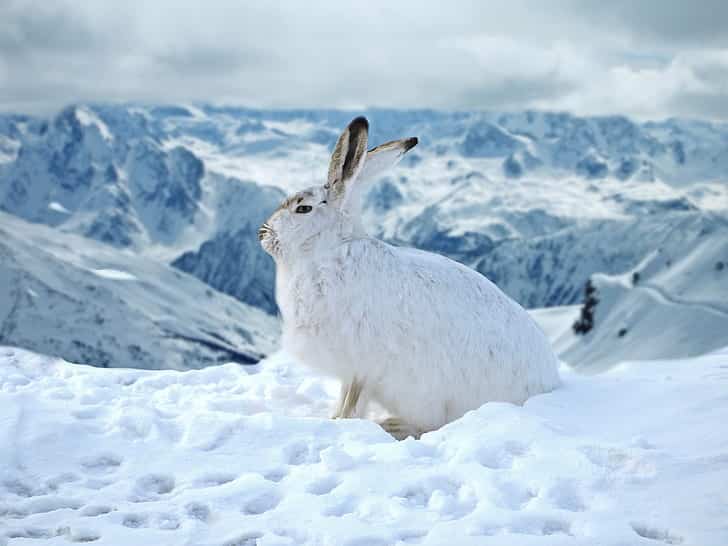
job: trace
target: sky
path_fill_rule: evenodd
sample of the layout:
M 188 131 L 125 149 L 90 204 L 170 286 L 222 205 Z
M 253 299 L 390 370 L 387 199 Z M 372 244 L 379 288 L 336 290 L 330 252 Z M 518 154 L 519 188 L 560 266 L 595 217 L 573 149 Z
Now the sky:
M 579 114 L 624 114 L 641 119 L 658 119 L 673 116 L 728 120 L 728 1 L 626 0 L 476 1 L 381 1 L 252 2 L 237 0 L 127 0 L 123 2 L 95 0 L 0 0 L 0 110 L 30 113 L 52 113 L 67 104 L 86 101 L 205 102 L 276 108 L 345 108 L 378 107 L 459 110 L 567 110 Z

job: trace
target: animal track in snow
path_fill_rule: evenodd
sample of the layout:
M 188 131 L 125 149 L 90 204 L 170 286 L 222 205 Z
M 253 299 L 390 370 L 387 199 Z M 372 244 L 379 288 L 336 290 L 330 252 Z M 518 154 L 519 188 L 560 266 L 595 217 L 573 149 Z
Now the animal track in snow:
M 283 480 L 288 474 L 288 470 L 283 467 L 272 469 L 268 471 L 263 475 L 264 479 L 272 482 L 277 483 Z
M 428 532 L 425 530 L 418 529 L 420 530 L 405 530 L 397 532 L 396 537 L 398 541 L 407 544 L 419 544 L 427 536 Z
M 318 479 L 310 483 L 306 487 L 306 492 L 316 495 L 324 495 L 329 493 L 341 483 L 335 475 L 329 475 Z
M 252 532 L 248 532 L 234 538 L 227 540 L 223 542 L 223 546 L 257 546 L 258 542 L 258 539 L 263 537 L 263 533 L 254 531 Z
M 139 478 L 136 483 L 132 494 L 130 498 L 131 502 L 145 502 L 155 500 L 160 496 L 172 492 L 175 487 L 175 480 L 173 476 L 168 474 L 149 474 Z
M 278 505 L 281 500 L 281 496 L 275 491 L 271 490 L 262 492 L 246 502 L 243 507 L 243 513 L 250 515 L 260 515 L 273 509 Z
M 112 453 L 107 453 L 88 457 L 81 459 L 81 465 L 87 473 L 103 474 L 112 472 L 119 468 L 123 461 L 123 458 Z
M 524 516 L 520 515 L 508 524 L 504 525 L 496 524 L 477 525 L 468 532 L 472 536 L 489 536 L 515 534 L 520 535 L 549 536 L 550 535 L 572 535 L 570 523 L 564 520 L 551 518 L 544 518 L 532 515 Z
M 185 512 L 188 517 L 204 522 L 208 522 L 211 515 L 211 511 L 208 505 L 200 502 L 189 502 L 185 507 Z
M 545 494 L 546 499 L 559 509 L 575 512 L 581 512 L 586 510 L 586 505 L 580 493 L 577 484 L 570 480 L 560 480 L 548 489 Z
M 139 528 L 147 526 L 149 517 L 145 514 L 129 513 L 124 516 L 122 520 L 122 525 L 129 528 Z
M 498 506 L 510 510 L 521 510 L 537 496 L 538 492 L 515 481 L 503 480 L 496 481 L 497 490 L 499 494 L 495 501 Z
M 524 455 L 527 451 L 527 446 L 518 442 L 511 441 L 499 446 L 488 445 L 481 448 L 476 454 L 476 460 L 485 467 L 492 469 L 507 469 L 512 467 L 516 458 Z
M 76 474 L 71 472 L 67 472 L 58 475 L 54 477 L 50 478 L 45 482 L 48 489 L 52 491 L 57 491 L 62 485 L 75 482 L 81 478 Z
M 681 536 L 675 534 L 666 529 L 655 528 L 642 523 L 632 522 L 631 525 L 636 534 L 644 538 L 662 542 L 668 544 L 682 544 L 684 540 Z
M 566 521 L 558 519 L 553 519 L 534 517 L 521 517 L 507 527 L 508 531 L 516 534 L 539 535 L 554 535 L 558 534 L 571 535 L 570 524 Z
M 104 505 L 87 505 L 80 510 L 80 515 L 86 517 L 95 517 L 103 515 L 110 513 L 114 509 L 110 506 Z
M 308 442 L 299 441 L 289 445 L 284 449 L 285 460 L 287 464 L 295 466 L 306 464 L 314 464 L 321 461 L 320 453 L 323 448 L 318 448 Z
M 3 488 L 10 493 L 20 497 L 24 497 L 26 498 L 34 496 L 42 495 L 46 493 L 45 489 L 41 489 L 36 485 L 24 482 L 18 479 L 13 480 L 7 480 L 2 483 Z
M 472 512 L 477 504 L 477 500 L 470 486 L 464 486 L 444 476 L 435 476 L 413 483 L 402 490 L 395 496 L 401 499 L 405 506 L 428 509 L 439 513 L 445 519 L 458 519 Z
M 235 480 L 237 476 L 235 474 L 222 472 L 214 472 L 210 473 L 206 473 L 194 480 L 193 486 L 197 488 L 204 488 L 220 486 L 226 484 Z
M 326 503 L 322 510 L 322 515 L 329 517 L 341 517 L 354 512 L 358 503 L 358 499 L 352 496 L 338 497 L 333 495 L 326 498 Z

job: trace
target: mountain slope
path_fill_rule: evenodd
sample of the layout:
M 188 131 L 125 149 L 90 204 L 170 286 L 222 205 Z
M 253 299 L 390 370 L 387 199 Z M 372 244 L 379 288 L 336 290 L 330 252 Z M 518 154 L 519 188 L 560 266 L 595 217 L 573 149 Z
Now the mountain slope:
M 714 222 L 684 218 L 682 223 L 675 221 L 668 236 L 636 266 L 618 275 L 596 274 L 591 277 L 598 302 L 593 310 L 593 328 L 584 335 L 576 335 L 571 327 L 579 312 L 579 306 L 532 310 L 532 314 L 548 334 L 560 358 L 581 370 L 592 373 L 603 370 L 623 360 L 690 357 L 715 350 L 728 344 L 728 266 L 728 222 L 721 220 Z
M 60 356 L 75 362 L 92 362 L 98 366 L 189 369 L 232 360 L 245 364 L 254 363 L 273 349 L 277 334 L 276 320 L 263 312 L 217 292 L 190 276 L 181 273 L 168 266 L 77 236 L 60 234 L 54 229 L 28 223 L 0 212 L 0 341 Z

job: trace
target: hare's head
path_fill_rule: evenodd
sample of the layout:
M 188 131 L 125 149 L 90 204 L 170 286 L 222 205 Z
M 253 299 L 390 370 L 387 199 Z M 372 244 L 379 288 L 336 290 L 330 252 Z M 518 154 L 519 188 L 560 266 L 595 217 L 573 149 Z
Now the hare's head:
M 360 202 L 367 184 L 388 168 L 397 163 L 405 153 L 417 144 L 417 138 L 410 138 L 389 142 L 367 151 L 368 131 L 368 121 L 363 117 L 358 117 L 351 122 L 338 139 L 331 158 L 326 184 L 309 188 L 288 197 L 260 228 L 258 234 L 263 248 L 277 260 L 286 259 L 299 254 L 333 247 L 339 241 L 361 235 Z

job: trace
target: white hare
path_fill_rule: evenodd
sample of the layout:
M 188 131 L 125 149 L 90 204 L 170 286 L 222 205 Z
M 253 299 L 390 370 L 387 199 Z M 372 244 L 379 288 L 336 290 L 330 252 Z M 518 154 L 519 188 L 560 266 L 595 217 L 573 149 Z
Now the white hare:
M 521 404 L 530 396 L 554 390 L 560 383 L 555 356 L 546 337 L 527 313 L 481 274 L 443 256 L 413 249 L 396 247 L 365 235 L 360 218 L 361 197 L 369 182 L 418 143 L 416 137 L 394 141 L 367 151 L 368 123 L 364 117 L 354 119 L 339 138 L 333 153 L 325 186 L 309 188 L 286 199 L 258 231 L 262 246 L 276 261 L 276 298 L 283 318 L 283 347 L 301 363 L 342 380 L 341 397 L 333 417 L 363 417 L 369 401 L 377 402 L 393 416 L 380 424 L 397 438 L 433 430 L 492 400 Z

